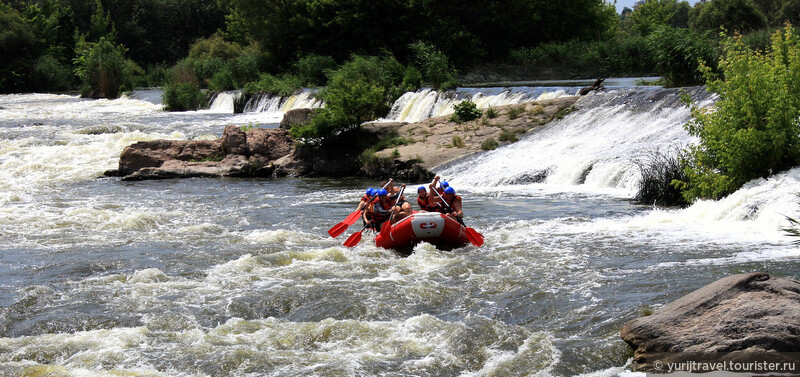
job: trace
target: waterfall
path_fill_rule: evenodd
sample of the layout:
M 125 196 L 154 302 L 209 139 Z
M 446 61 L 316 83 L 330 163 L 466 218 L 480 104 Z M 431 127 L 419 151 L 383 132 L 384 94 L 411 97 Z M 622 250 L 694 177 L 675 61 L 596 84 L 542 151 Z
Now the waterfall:
M 416 92 L 409 92 L 400 97 L 393 105 L 385 120 L 390 121 L 416 122 L 424 119 L 452 114 L 454 105 L 468 99 L 476 103 L 478 108 L 485 109 L 490 107 L 517 104 L 523 102 L 553 98 L 576 94 L 580 88 L 574 87 L 500 87 L 498 88 L 461 88 L 451 92 L 439 92 L 429 89 L 423 89 Z
M 455 163 L 441 171 L 442 175 L 462 186 L 485 187 L 541 184 L 572 187 L 581 186 L 586 189 L 615 189 L 630 193 L 637 189 L 640 173 L 633 161 L 657 150 L 684 146 L 695 141 L 683 127 L 690 118 L 690 111 L 681 101 L 681 89 L 638 88 L 617 90 L 587 96 L 576 104 L 576 110 L 564 118 L 532 131 L 517 143 Z M 704 106 L 712 105 L 715 97 L 700 88 L 689 89 L 694 99 Z
M 264 94 L 254 96 L 245 104 L 244 112 L 265 113 L 284 113 L 290 110 L 300 108 L 319 108 L 324 106 L 324 102 L 315 97 L 315 91 L 311 90 L 303 90 L 288 97 L 284 97 L 276 95 Z
M 240 99 L 244 95 L 239 91 L 227 91 L 225 92 L 221 92 L 215 95 L 212 99 L 208 111 L 214 113 L 234 113 L 235 102 Z

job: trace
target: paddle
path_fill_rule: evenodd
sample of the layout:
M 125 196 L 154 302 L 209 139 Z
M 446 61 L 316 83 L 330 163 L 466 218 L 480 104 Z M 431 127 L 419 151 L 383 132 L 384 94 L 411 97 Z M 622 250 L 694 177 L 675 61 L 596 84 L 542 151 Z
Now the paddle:
M 367 229 L 370 225 L 366 225 L 360 231 L 353 234 L 343 243 L 344 246 L 349 247 L 353 247 L 357 245 L 360 241 L 361 240 L 363 231 Z
M 349 226 L 354 224 L 361 215 L 363 208 L 356 210 L 352 213 L 343 221 L 335 225 L 327 231 L 332 238 L 336 238 L 347 230 Z M 367 202 L 368 203 L 374 200 L 377 195 L 377 193 L 370 198 Z M 383 186 L 383 190 L 392 182 L 391 178 L 387 184 Z
M 393 205 L 392 209 L 392 213 L 390 216 L 389 220 L 385 221 L 381 229 L 379 234 L 384 238 L 389 236 L 391 226 L 391 222 L 393 218 L 395 213 L 393 209 L 394 207 Z M 405 187 L 402 187 L 397 197 L 397 202 L 396 200 L 395 205 L 399 201 L 402 196 L 405 189 Z
M 479 233 L 475 230 L 466 226 L 462 219 L 455 215 L 451 217 L 454 217 L 466 230 L 466 234 L 468 239 L 474 246 L 479 247 L 484 243 L 484 239 L 483 235 Z M 436 194 L 447 207 L 451 209 L 450 206 L 438 192 L 438 190 L 433 190 Z

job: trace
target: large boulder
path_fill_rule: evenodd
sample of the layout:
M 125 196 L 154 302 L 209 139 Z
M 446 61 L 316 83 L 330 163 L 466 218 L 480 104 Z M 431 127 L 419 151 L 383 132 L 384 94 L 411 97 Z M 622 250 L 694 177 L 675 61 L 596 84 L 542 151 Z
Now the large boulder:
M 252 165 L 244 155 L 228 155 L 220 161 L 189 161 L 173 160 L 167 161 L 159 167 L 153 167 L 143 168 L 123 178 L 123 180 L 131 181 L 174 178 L 205 177 L 224 177 L 229 176 L 236 177 L 247 176 L 251 175 Z
M 635 319 L 625 324 L 621 331 L 622 339 L 635 349 L 634 359 L 638 369 L 646 371 L 663 371 L 664 365 L 697 360 L 698 356 L 715 361 L 760 360 L 764 356 L 774 357 L 780 352 L 800 352 L 800 283 L 796 280 L 771 276 L 765 273 L 757 272 L 726 277 L 699 289 L 663 307 L 652 315 Z
M 195 141 L 179 140 L 154 140 L 137 142 L 124 148 L 120 158 L 119 167 L 114 175 L 127 175 L 144 168 L 159 167 L 164 163 L 171 160 L 190 161 L 200 161 L 214 159 L 220 159 L 224 156 L 220 140 L 199 140 Z
M 247 149 L 247 155 L 252 156 L 259 156 L 268 160 L 272 160 L 277 159 L 290 153 L 294 145 L 294 141 L 286 130 L 276 129 L 270 129 L 254 128 L 246 131 Z
M 293 109 L 286 112 L 280 124 L 280 129 L 289 129 L 295 125 L 303 125 L 308 123 L 313 115 L 318 109 L 304 108 L 299 108 L 297 109 Z
M 227 154 L 244 155 L 248 155 L 248 146 L 246 133 L 239 127 L 233 125 L 229 125 L 225 127 L 221 141 L 223 150 Z

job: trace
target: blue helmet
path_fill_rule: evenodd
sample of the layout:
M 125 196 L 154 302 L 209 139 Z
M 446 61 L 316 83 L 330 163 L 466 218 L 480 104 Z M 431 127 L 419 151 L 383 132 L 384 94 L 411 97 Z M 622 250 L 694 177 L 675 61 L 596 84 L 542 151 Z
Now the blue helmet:
M 456 192 L 454 188 L 452 187 L 446 187 L 444 191 L 445 194 L 453 194 L 453 196 Z
M 446 181 L 442 181 L 441 184 L 442 187 L 445 188 L 449 187 L 449 183 Z
M 366 191 L 366 196 L 371 196 L 375 195 L 375 189 L 370 187 Z
M 417 192 L 424 191 L 426 191 L 426 187 L 424 186 L 419 186 L 417 190 Z
M 388 194 L 388 192 L 384 189 L 378 189 L 377 191 L 377 195 L 380 196 L 387 196 Z

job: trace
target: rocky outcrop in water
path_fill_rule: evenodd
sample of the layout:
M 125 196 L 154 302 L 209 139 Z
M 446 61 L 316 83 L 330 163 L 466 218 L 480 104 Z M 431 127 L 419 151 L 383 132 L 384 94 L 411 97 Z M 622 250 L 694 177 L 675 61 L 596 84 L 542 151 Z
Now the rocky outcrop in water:
M 280 129 L 289 129 L 295 125 L 302 125 L 308 123 L 313 115 L 319 109 L 303 108 L 288 110 L 284 115 L 280 124 Z
M 705 360 L 724 361 L 759 360 L 765 357 L 782 357 L 778 352 L 800 352 L 800 281 L 772 276 L 758 272 L 726 277 L 699 289 L 663 307 L 652 315 L 629 321 L 621 330 L 622 339 L 635 349 L 634 359 L 640 371 L 664 371 L 665 366 L 674 363 Z
M 294 141 L 285 130 L 256 128 L 245 131 L 238 127 L 229 125 L 225 129 L 221 138 L 217 140 L 159 140 L 138 142 L 125 148 L 121 155 L 118 169 L 105 173 L 109 176 L 122 176 L 124 180 L 136 180 L 193 177 L 217 177 L 221 176 L 254 177 L 271 176 L 275 169 L 274 161 L 291 153 L 293 149 Z

